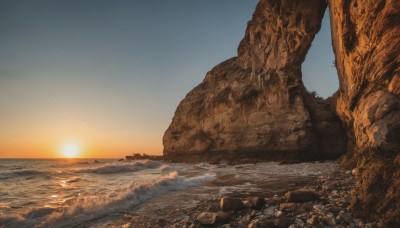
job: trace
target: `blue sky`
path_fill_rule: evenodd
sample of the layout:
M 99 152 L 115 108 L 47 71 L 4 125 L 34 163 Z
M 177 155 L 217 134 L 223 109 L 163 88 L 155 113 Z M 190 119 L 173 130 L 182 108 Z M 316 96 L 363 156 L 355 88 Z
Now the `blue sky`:
M 200 1 L 172 0 L 166 1 L 130 0 L 47 0 L 1 0 L 0 8 L 0 158 L 22 153 L 30 157 L 39 156 L 38 145 L 48 145 L 39 149 L 51 154 L 64 140 L 75 139 L 88 151 L 95 151 L 100 156 L 118 157 L 133 152 L 162 153 L 161 138 L 171 120 L 176 107 L 189 91 L 202 81 L 207 71 L 222 61 L 236 55 L 237 47 L 244 34 L 247 22 L 251 17 L 257 0 L 204 0 Z M 331 95 L 338 87 L 336 72 L 332 66 L 333 56 L 330 40 L 329 21 L 326 15 L 321 32 L 317 36 L 303 66 L 303 80 L 310 91 L 316 90 L 323 98 Z

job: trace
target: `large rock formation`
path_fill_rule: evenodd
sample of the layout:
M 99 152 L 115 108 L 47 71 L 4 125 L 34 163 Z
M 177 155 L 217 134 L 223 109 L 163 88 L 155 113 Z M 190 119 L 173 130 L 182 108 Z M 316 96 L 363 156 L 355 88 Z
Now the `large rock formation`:
M 209 72 L 202 83 L 191 91 L 179 105 L 172 122 L 163 137 L 164 157 L 169 160 L 178 161 L 192 161 L 222 159 L 236 159 L 240 157 L 270 159 L 312 159 L 336 157 L 345 151 L 345 139 L 338 119 L 330 110 L 329 103 L 313 96 L 306 91 L 302 82 L 301 65 L 315 35 L 320 29 L 322 19 L 327 5 L 325 0 L 300 0 L 296 1 L 286 0 L 260 0 L 252 19 L 249 23 L 244 38 L 238 47 L 238 56 L 221 63 Z
M 352 205 L 356 212 L 366 217 L 382 218 L 384 223 L 388 226 L 400 226 L 400 0 L 330 0 L 330 11 L 332 30 L 332 37 L 340 84 L 340 90 L 336 104 L 337 113 L 346 127 L 350 141 L 348 163 L 357 163 L 357 183 L 354 190 Z
M 185 161 L 208 160 L 220 157 L 226 159 L 244 156 L 270 159 L 288 157 L 312 159 L 338 156 L 345 148 L 343 133 L 335 115 L 330 112 L 329 105 L 331 101 L 346 131 L 347 145 L 347 165 L 357 164 L 357 183 L 354 189 L 352 205 L 356 213 L 366 218 L 381 219 L 384 226 L 393 227 L 400 227 L 400 0 L 329 0 L 332 31 L 332 38 L 340 84 L 340 90 L 328 101 L 317 99 L 306 91 L 301 80 L 301 65 L 315 35 L 319 30 L 326 5 L 326 0 L 261 0 L 248 26 L 245 36 L 238 49 L 238 56 L 220 64 L 208 73 L 204 81 L 189 93 L 178 107 L 173 120 L 163 137 L 165 159 Z

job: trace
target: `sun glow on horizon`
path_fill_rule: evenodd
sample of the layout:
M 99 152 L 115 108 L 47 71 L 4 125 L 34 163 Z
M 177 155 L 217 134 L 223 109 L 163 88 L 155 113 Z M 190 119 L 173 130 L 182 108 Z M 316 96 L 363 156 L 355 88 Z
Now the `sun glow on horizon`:
M 75 143 L 70 142 L 65 144 L 64 144 L 61 149 L 61 153 L 63 157 L 70 158 L 72 158 L 79 157 L 80 149 L 80 147 Z

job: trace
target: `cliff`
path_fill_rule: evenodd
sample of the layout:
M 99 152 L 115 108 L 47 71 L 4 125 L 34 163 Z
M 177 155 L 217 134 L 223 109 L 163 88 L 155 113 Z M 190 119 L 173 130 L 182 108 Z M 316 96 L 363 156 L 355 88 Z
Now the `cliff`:
M 340 90 L 336 103 L 336 111 L 346 128 L 349 140 L 349 148 L 347 160 L 347 164 L 357 164 L 357 183 L 354 189 L 352 203 L 355 212 L 367 218 L 371 217 L 382 220 L 386 226 L 400 226 L 400 220 L 400 1 L 394 0 L 366 0 L 362 1 L 330 0 L 330 10 L 332 33 L 332 38 L 340 84 Z
M 238 48 L 238 56 L 221 63 L 208 72 L 203 82 L 191 91 L 179 105 L 172 121 L 163 138 L 164 156 L 167 160 L 182 161 L 218 160 L 220 159 L 237 160 L 243 157 L 250 159 L 312 159 L 337 157 L 345 151 L 344 135 L 338 119 L 330 110 L 329 103 L 308 94 L 302 82 L 301 65 L 315 35 L 319 31 L 327 3 L 321 0 L 283 1 L 262 0 L 258 5 L 248 26 L 245 35 Z

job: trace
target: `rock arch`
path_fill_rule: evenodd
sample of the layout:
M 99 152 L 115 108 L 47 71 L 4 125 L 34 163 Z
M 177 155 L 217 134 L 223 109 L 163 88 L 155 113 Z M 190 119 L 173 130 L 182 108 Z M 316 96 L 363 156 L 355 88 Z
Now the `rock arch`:
M 326 0 L 260 0 L 238 49 L 238 56 L 221 63 L 208 72 L 203 82 L 191 91 L 179 105 L 171 124 L 165 133 L 163 139 L 165 160 L 189 161 L 229 159 L 236 161 L 241 158 L 252 159 L 315 159 L 336 157 L 347 151 L 347 166 L 356 166 L 357 179 L 351 205 L 360 216 L 382 219 L 382 225 L 389 227 L 399 227 L 400 221 L 400 0 L 329 0 L 333 46 L 340 85 L 339 91 L 328 101 L 319 100 L 306 92 L 301 77 L 301 65 L 320 26 L 327 4 Z M 340 120 L 333 114 L 331 110 L 335 111 Z
M 248 159 L 315 159 L 339 157 L 345 150 L 344 135 L 339 120 L 330 110 L 329 102 L 316 98 L 307 92 L 302 82 L 301 67 L 315 34 L 319 31 L 327 5 L 324 0 L 298 1 L 282 0 L 278 1 L 262 0 L 257 6 L 252 19 L 248 24 L 245 35 L 238 48 L 238 56 L 221 63 L 208 72 L 203 82 L 191 91 L 179 105 L 172 122 L 163 138 L 165 158 L 180 161 L 231 159 L 235 160 L 240 157 Z

